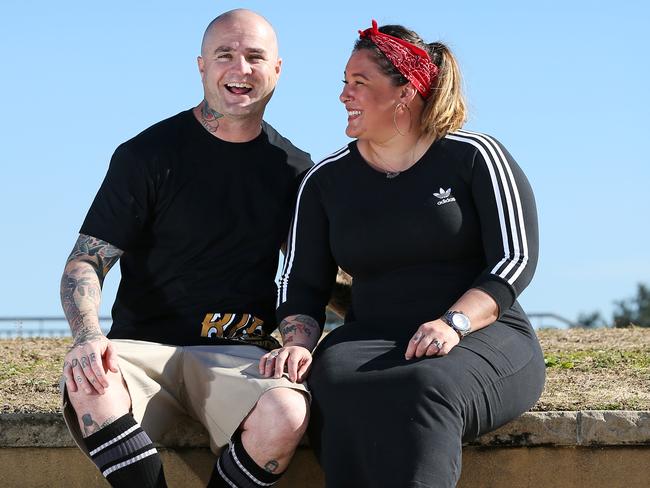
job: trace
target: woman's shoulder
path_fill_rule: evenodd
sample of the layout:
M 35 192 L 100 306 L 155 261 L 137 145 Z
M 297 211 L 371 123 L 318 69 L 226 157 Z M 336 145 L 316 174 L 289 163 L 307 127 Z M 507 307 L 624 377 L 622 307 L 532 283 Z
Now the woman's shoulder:
M 503 146 L 497 138 L 489 134 L 482 132 L 472 131 L 464 129 L 460 129 L 449 133 L 443 137 L 443 141 L 449 148 L 456 148 L 461 151 L 467 150 L 473 153 L 482 150 L 494 150 L 503 149 Z
M 345 164 L 346 161 L 349 160 L 354 150 L 353 146 L 355 142 L 349 143 L 321 159 L 306 173 L 305 178 L 314 177 L 330 173 Z

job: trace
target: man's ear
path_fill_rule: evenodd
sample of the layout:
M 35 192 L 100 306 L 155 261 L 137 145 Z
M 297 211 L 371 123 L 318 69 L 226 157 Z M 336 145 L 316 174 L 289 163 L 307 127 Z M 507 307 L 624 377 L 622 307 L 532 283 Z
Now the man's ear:
M 198 69 L 200 73 L 202 81 L 204 78 L 204 72 L 205 68 L 204 65 L 204 61 L 202 57 L 201 56 L 197 56 L 197 61 Z

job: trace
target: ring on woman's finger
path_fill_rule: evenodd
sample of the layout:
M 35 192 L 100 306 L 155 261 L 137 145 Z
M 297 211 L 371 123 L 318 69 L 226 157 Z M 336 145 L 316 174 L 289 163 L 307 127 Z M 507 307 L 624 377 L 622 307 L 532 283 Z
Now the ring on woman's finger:
M 432 342 L 440 351 L 442 348 L 443 343 L 439 340 L 436 337 Z
M 278 356 L 279 352 L 277 351 L 272 351 L 269 355 L 269 359 L 274 359 Z

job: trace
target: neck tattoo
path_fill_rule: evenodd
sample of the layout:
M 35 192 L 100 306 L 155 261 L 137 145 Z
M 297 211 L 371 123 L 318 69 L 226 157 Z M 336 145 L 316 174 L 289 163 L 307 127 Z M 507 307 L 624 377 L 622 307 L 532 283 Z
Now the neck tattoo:
M 219 126 L 219 119 L 224 115 L 209 107 L 208 103 L 205 99 L 202 104 L 200 112 L 201 114 L 201 122 L 205 129 L 212 133 L 216 132 Z

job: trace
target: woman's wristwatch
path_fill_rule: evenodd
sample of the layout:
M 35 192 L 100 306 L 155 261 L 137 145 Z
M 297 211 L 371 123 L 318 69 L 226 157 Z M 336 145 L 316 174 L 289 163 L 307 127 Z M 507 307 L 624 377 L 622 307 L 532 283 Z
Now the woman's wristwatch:
M 471 332 L 471 322 L 468 316 L 463 313 L 459 311 L 453 311 L 449 310 L 441 318 L 443 321 L 458 333 L 461 339 L 465 336 Z

